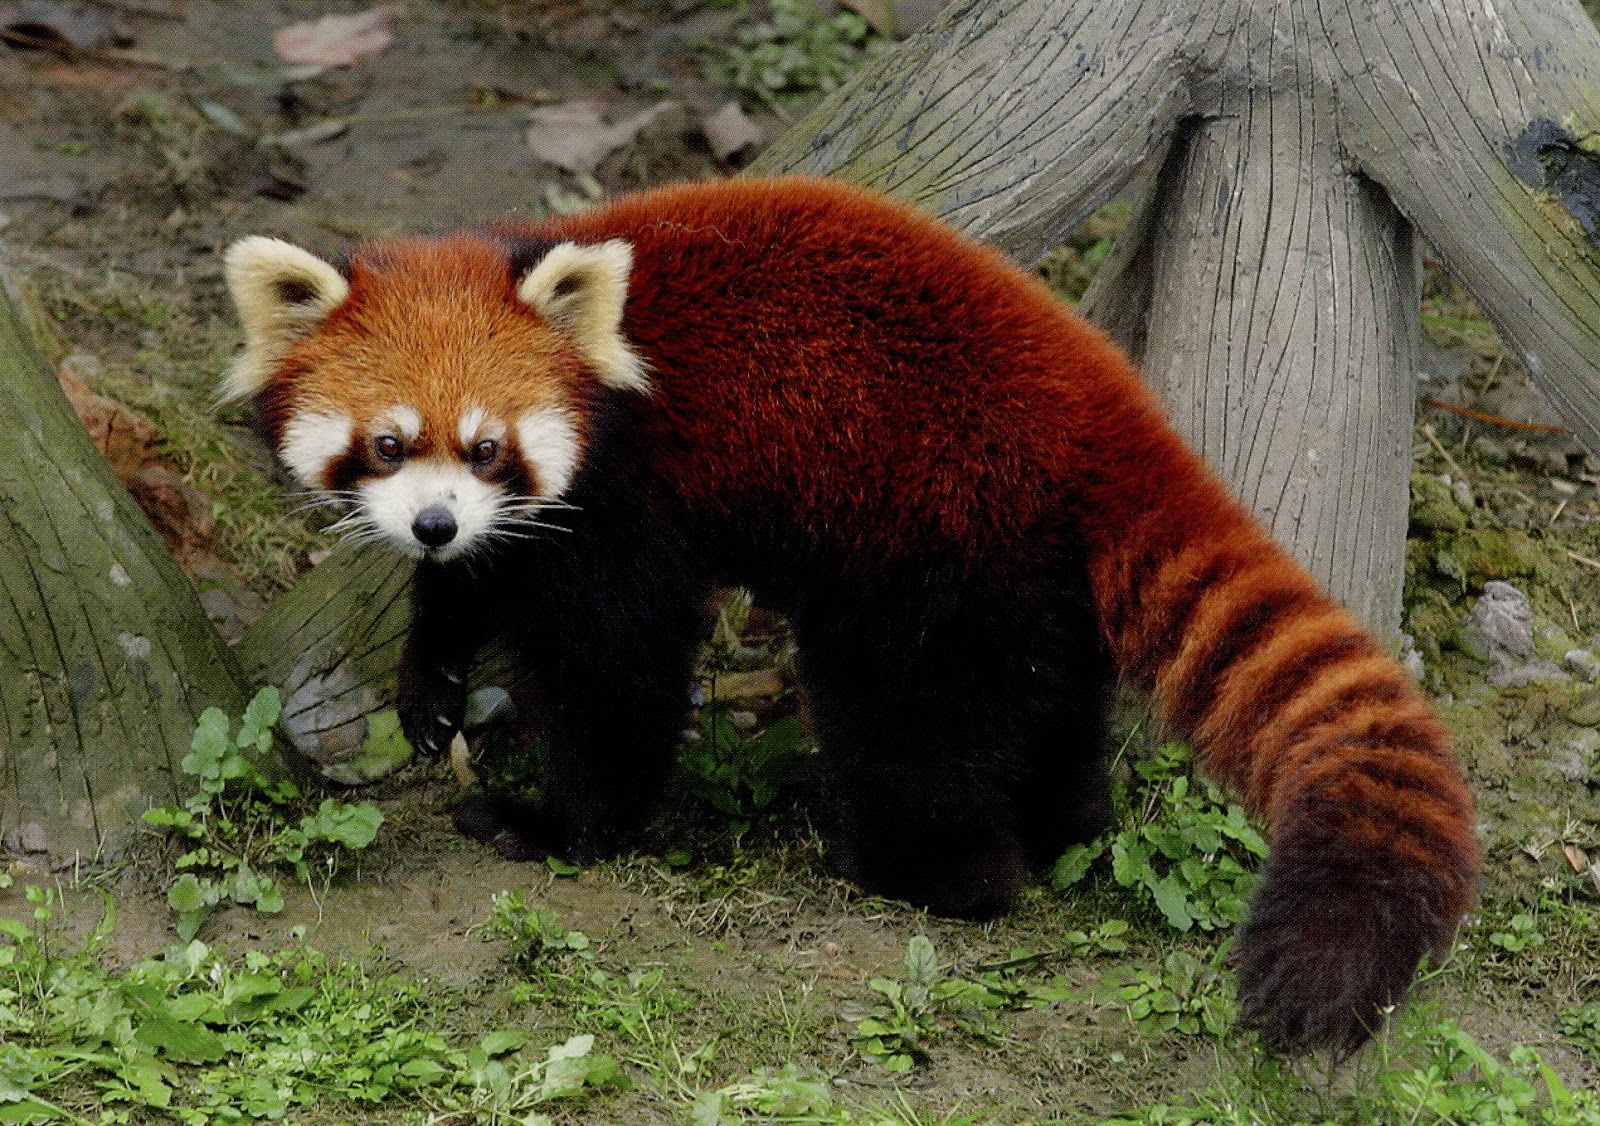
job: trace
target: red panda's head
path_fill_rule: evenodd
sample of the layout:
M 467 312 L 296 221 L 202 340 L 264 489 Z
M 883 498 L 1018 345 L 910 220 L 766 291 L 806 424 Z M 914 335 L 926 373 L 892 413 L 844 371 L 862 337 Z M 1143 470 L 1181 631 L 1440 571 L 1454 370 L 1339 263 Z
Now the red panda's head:
M 643 392 L 649 389 L 643 366 L 622 335 L 621 322 L 632 257 L 628 243 L 509 243 L 471 235 L 444 239 L 397 241 L 367 245 L 335 265 L 284 241 L 256 236 L 238 241 L 226 253 L 225 273 L 247 340 L 222 387 L 224 398 L 256 398 L 266 434 L 286 468 L 302 484 L 350 504 L 349 527 L 415 555 L 446 559 L 467 554 L 534 522 L 540 507 L 558 504 L 581 464 L 593 429 L 595 404 L 606 388 Z

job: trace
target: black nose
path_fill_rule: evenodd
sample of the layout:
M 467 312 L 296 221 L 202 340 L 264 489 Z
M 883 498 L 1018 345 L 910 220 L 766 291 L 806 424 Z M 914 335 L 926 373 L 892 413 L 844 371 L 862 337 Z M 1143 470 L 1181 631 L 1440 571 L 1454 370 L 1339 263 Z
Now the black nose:
M 454 517 L 449 509 L 441 505 L 434 505 L 423 509 L 415 517 L 412 526 L 413 536 L 426 547 L 433 548 L 443 547 L 456 537 L 457 525 Z

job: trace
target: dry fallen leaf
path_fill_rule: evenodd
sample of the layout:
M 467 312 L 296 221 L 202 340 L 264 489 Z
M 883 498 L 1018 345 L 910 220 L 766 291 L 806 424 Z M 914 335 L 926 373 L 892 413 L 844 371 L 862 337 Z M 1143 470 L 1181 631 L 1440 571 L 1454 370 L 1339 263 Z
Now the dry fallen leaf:
M 758 124 L 746 114 L 737 102 L 730 101 L 702 122 L 702 130 L 714 154 L 719 160 L 726 161 L 748 148 L 761 146 L 765 140 L 765 133 Z
M 529 114 L 529 125 L 526 136 L 527 143 L 539 160 L 576 173 L 592 173 L 610 153 L 630 143 L 647 127 L 665 113 L 679 108 L 676 102 L 662 102 L 610 126 L 604 122 L 605 103 L 597 101 L 577 101 L 534 109 Z
M 449 761 L 459 786 L 465 789 L 477 784 L 480 778 L 474 768 L 468 744 L 464 734 L 458 731 L 455 735 L 449 749 Z
M 285 62 L 332 67 L 349 65 L 386 50 L 393 42 L 391 26 L 397 10 L 394 6 L 383 6 L 349 16 L 332 15 L 282 28 L 273 35 L 274 52 Z
M 721 700 L 777 697 L 787 689 L 780 671 L 776 669 L 757 669 L 745 671 L 719 673 L 712 682 L 711 698 Z
M 83 353 L 73 353 L 67 357 L 58 371 L 58 379 L 69 402 L 105 458 L 120 478 L 127 481 L 148 464 L 158 460 L 159 433 L 153 422 L 137 411 L 93 391 L 77 373 L 81 370 L 98 370 L 98 360 Z

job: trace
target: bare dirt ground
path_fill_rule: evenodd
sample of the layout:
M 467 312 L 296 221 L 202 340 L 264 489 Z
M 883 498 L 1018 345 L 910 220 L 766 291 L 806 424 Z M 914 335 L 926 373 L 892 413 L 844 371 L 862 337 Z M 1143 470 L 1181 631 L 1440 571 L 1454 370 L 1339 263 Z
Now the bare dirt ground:
M 169 531 L 220 623 L 235 630 L 316 556 L 317 537 L 241 514 L 256 493 L 226 494 L 236 469 L 217 469 L 216 454 L 265 480 L 265 455 L 242 428 L 208 421 L 209 391 L 235 343 L 220 281 L 220 249 L 246 233 L 277 234 L 325 251 L 359 237 L 425 231 L 556 208 L 666 180 L 730 174 L 742 155 L 718 156 L 705 125 L 735 94 L 705 77 L 698 43 L 730 40 L 740 12 L 690 0 L 409 0 L 395 17 L 393 46 L 353 64 L 310 72 L 274 56 L 273 31 L 354 5 L 285 1 L 132 0 L 107 6 L 73 52 L 0 46 L 0 237 L 49 316 L 54 358 L 96 391 L 146 411 L 162 435 L 153 455 L 179 480 Z M 1600 654 L 1600 514 L 1595 467 L 1563 434 L 1461 292 L 1437 278 L 1430 289 L 1408 608 L 1427 683 L 1453 727 L 1481 794 L 1490 871 L 1484 917 L 1464 937 L 1476 952 L 1434 984 L 1434 996 L 1492 1051 L 1530 1042 L 1572 1083 L 1599 1081 L 1600 1069 L 1552 1031 L 1555 1012 L 1600 999 L 1600 936 L 1589 934 L 1521 958 L 1485 943 L 1484 934 L 1530 906 L 1559 927 L 1558 905 L 1600 896 L 1600 689 L 1589 653 Z M 375 946 L 409 969 L 505 1007 L 502 947 L 477 933 L 498 890 L 527 887 L 568 927 L 590 935 L 616 966 L 661 966 L 691 1005 L 672 1025 L 686 1055 L 715 1042 L 719 1051 L 677 1082 L 714 1087 L 761 1068 L 799 1062 L 882 1101 L 896 1081 L 849 1045 L 842 1006 L 868 997 L 871 978 L 896 975 L 911 935 L 929 934 L 945 964 L 970 967 L 1004 959 L 1009 951 L 1070 946 L 1064 935 L 1129 908 L 1104 892 L 1064 901 L 1041 887 L 996 925 L 953 924 L 860 896 L 829 878 L 803 814 L 790 812 L 733 848 L 697 806 L 656 831 L 662 852 L 689 842 L 696 856 L 686 869 L 647 856 L 562 879 L 456 839 L 447 826 L 453 787 L 441 770 L 410 768 L 372 790 L 390 820 L 358 873 L 316 896 L 297 892 L 281 916 L 229 911 L 211 920 L 209 935 L 270 947 L 304 924 L 321 947 L 359 955 Z M 910 1108 L 932 1120 L 964 1111 L 983 1121 L 1087 1120 L 1210 1085 L 1229 1063 L 1195 1040 L 1135 1036 L 1125 1011 L 1106 1006 L 1011 1014 L 996 1042 L 956 1038 L 899 1085 Z M 600 100 L 613 124 L 673 102 L 583 176 L 537 159 L 525 138 L 531 111 L 582 99 Z M 116 955 L 131 960 L 171 940 L 160 874 L 139 863 L 116 878 Z M 1529 646 L 1469 624 L 1489 580 L 1505 580 L 1530 599 Z M 683 1121 L 681 1090 L 649 1078 L 586 1121 Z M 566 1017 L 536 1006 L 510 1013 L 555 1040 Z M 1154 965 L 1172 945 L 1150 929 L 1126 959 Z M 1087 987 L 1104 965 L 1064 959 L 1053 970 Z M 769 138 L 784 126 L 780 115 L 754 107 L 750 118 Z M 0 916 L 25 910 L 16 888 L 0 891 Z

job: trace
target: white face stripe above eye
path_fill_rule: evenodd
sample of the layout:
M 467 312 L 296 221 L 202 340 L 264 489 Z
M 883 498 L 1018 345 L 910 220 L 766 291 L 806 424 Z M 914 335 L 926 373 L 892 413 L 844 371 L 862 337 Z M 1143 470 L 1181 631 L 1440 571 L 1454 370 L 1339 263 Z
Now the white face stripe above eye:
M 477 441 L 488 440 L 499 442 L 504 440 L 506 433 L 505 423 L 498 419 L 491 419 L 485 409 L 474 406 L 464 411 L 458 423 L 458 436 L 462 449 L 470 449 Z
M 419 411 L 414 407 L 407 404 L 397 404 L 388 410 L 384 416 L 384 420 L 393 426 L 397 435 L 409 443 L 415 441 L 422 431 L 423 420 Z
M 301 484 L 311 488 L 323 488 L 325 470 L 332 461 L 348 452 L 354 435 L 354 422 L 347 416 L 334 412 L 314 412 L 293 417 L 285 427 L 280 445 L 280 458 L 291 473 Z
M 523 459 L 538 484 L 538 495 L 541 499 L 552 500 L 560 496 L 570 484 L 579 461 L 579 447 L 577 434 L 566 412 L 558 408 L 548 407 L 526 412 L 516 423 L 517 437 Z

